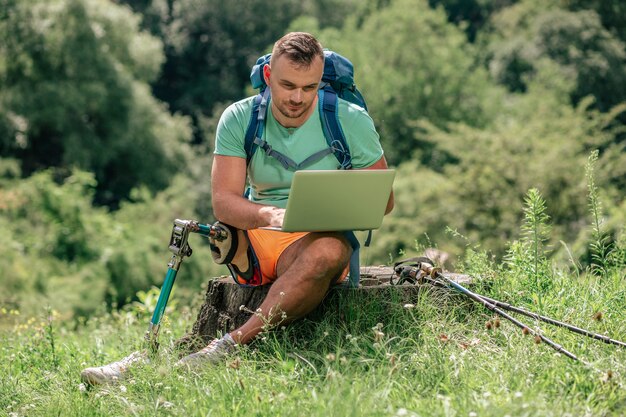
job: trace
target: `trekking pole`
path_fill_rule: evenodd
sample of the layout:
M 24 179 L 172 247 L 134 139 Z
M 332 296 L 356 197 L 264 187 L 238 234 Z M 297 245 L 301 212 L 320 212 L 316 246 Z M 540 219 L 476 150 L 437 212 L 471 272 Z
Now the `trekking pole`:
M 471 291 L 443 275 L 440 268 L 436 268 L 425 262 L 420 262 L 418 266 L 411 266 L 397 267 L 396 272 L 401 271 L 402 273 L 411 275 L 415 277 L 419 275 L 420 270 L 423 271 L 433 279 L 441 279 L 446 286 L 451 287 L 455 289 L 471 299 L 481 304 L 488 309 L 513 323 L 522 330 L 524 334 L 531 334 L 547 344 L 556 351 L 574 360 L 586 363 L 560 345 L 526 325 L 522 322 L 513 317 L 492 303 L 484 299 L 479 295 Z
M 152 316 L 145 338 L 148 343 L 150 351 L 155 354 L 158 349 L 158 335 L 161 321 L 179 269 L 182 262 L 185 256 L 191 256 L 192 250 L 188 242 L 189 233 L 195 233 L 218 240 L 225 240 L 228 236 L 227 231 L 218 225 L 211 225 L 201 224 L 195 221 L 175 219 L 173 228 L 169 243 L 169 250 L 174 254 L 168 264 L 168 269 L 162 286 L 160 292 L 156 307 Z
M 563 328 L 575 333 L 606 343 L 626 348 L 626 343 L 618 340 L 612 339 L 608 336 L 577 327 L 571 324 L 560 321 L 513 305 L 486 296 L 481 294 L 473 293 L 475 294 L 484 300 L 496 306 L 512 312 L 524 315 L 524 316 Z M 408 280 L 414 283 L 420 280 L 426 281 L 430 284 L 438 287 L 447 288 L 448 286 L 443 282 L 430 278 L 427 276 L 412 276 L 411 271 L 407 271 L 408 276 Z
M 618 340 L 613 339 L 608 336 L 600 334 L 584 329 L 572 325 L 522 308 L 514 306 L 508 303 L 497 300 L 480 294 L 474 293 L 486 301 L 506 310 L 521 314 L 533 319 L 564 328 L 572 332 L 597 340 L 601 341 L 607 344 L 613 344 L 621 347 L 626 348 L 626 343 Z M 413 277 L 409 276 L 414 282 L 421 279 L 433 285 L 445 288 L 449 287 L 445 283 L 425 276 L 419 277 L 417 276 Z
M 503 302 L 481 295 L 480 296 L 481 298 L 497 306 L 509 311 L 515 312 L 540 321 L 570 330 L 572 332 L 609 344 L 613 344 L 621 347 L 626 348 L 626 343 L 611 338 L 605 335 L 595 333 L 585 329 L 579 328 L 568 323 L 562 322 L 519 307 L 513 306 L 507 303 Z

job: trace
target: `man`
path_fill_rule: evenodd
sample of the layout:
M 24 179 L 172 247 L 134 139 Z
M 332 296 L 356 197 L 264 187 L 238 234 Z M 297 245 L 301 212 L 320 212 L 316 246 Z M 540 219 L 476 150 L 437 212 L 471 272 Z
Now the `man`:
M 286 169 L 275 159 L 262 152 L 255 152 L 248 166 L 244 146 L 244 139 L 251 115 L 254 96 L 228 106 L 220 119 L 217 130 L 215 152 L 212 171 L 212 198 L 214 215 L 219 221 L 247 232 L 252 247 L 259 261 L 263 284 L 273 283 L 260 308 L 259 314 L 255 314 L 241 327 L 219 339 L 215 339 L 205 348 L 180 360 L 181 365 L 192 366 L 217 362 L 234 350 L 236 344 L 246 344 L 253 340 L 267 324 L 284 323 L 303 317 L 319 305 L 332 284 L 346 278 L 351 252 L 350 245 L 342 233 L 286 233 L 258 228 L 267 226 L 279 228 L 282 224 L 293 172 Z M 265 139 L 272 148 L 296 161 L 302 161 L 328 146 L 322 129 L 317 101 L 324 65 L 323 47 L 312 35 L 300 32 L 286 34 L 274 44 L 270 64 L 263 67 L 263 76 L 270 90 L 271 98 L 264 131 Z M 372 119 L 362 108 L 340 99 L 339 106 L 339 118 L 346 137 L 354 169 L 386 169 L 387 165 Z M 89 381 L 101 379 L 104 374 L 114 374 L 119 378 L 127 367 L 138 360 L 131 355 L 129 363 L 121 361 L 107 366 L 83 371 L 83 378 Z M 337 158 L 331 153 L 306 169 L 337 169 Z M 249 198 L 243 197 L 248 178 L 251 190 Z M 393 195 L 389 196 L 386 213 L 393 209 Z

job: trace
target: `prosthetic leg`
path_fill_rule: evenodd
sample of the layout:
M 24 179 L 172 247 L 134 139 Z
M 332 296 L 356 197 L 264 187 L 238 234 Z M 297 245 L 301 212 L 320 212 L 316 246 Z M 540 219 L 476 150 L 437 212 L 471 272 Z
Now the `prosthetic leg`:
M 245 233 L 230 226 L 217 222 L 212 225 L 201 224 L 195 221 L 175 219 L 173 228 L 169 243 L 169 249 L 173 255 L 168 265 L 168 269 L 159 296 L 156 307 L 145 335 L 147 349 L 134 352 L 122 359 L 102 366 L 85 368 L 81 373 L 81 379 L 88 386 L 103 384 L 123 379 L 131 368 L 149 362 L 149 356 L 156 354 L 159 346 L 158 337 L 161 322 L 180 266 L 185 257 L 191 256 L 192 250 L 188 242 L 190 233 L 197 233 L 208 238 L 214 259 L 219 263 L 229 262 L 229 268 L 235 268 L 243 274 L 248 272 L 247 268 L 252 262 L 245 256 L 250 250 Z
M 158 335 L 161 321 L 175 281 L 177 273 L 184 258 L 192 255 L 193 252 L 188 242 L 189 233 L 197 233 L 206 237 L 215 242 L 222 242 L 221 246 L 226 248 L 228 245 L 234 246 L 234 250 L 230 247 L 226 253 L 236 252 L 236 244 L 232 245 L 233 241 L 232 227 L 221 224 L 217 222 L 213 225 L 201 224 L 192 220 L 185 220 L 175 219 L 173 228 L 169 243 L 169 249 L 173 255 L 168 265 L 168 269 L 160 293 L 158 300 L 147 331 L 145 336 L 150 351 L 154 353 L 158 350 Z

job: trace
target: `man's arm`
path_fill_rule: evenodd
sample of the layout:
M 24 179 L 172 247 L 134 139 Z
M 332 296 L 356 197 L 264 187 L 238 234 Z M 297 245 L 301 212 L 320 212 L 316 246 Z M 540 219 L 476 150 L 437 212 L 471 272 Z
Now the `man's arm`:
M 232 156 L 214 155 L 211 178 L 212 190 L 212 202 L 214 214 L 217 220 L 243 230 L 247 230 L 266 226 L 281 227 L 285 210 L 272 206 L 257 204 L 250 201 L 243 197 L 246 181 L 246 159 Z
M 382 156 L 379 160 L 372 165 L 368 167 L 362 169 L 386 169 L 388 168 L 386 160 L 384 156 Z M 393 190 L 392 190 L 389 197 L 385 211 L 385 215 L 391 212 L 394 206 L 394 199 Z

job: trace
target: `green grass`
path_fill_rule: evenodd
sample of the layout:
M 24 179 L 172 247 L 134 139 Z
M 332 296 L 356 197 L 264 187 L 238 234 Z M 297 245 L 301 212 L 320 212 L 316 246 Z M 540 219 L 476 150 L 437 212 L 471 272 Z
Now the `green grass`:
M 33 320 L 3 311 L 0 342 L 0 416 L 109 416 L 113 415 L 248 416 L 616 416 L 626 415 L 626 392 L 623 386 L 626 373 L 626 350 L 544 325 L 545 334 L 590 363 L 589 367 L 557 354 L 545 344 L 536 345 L 531 336 L 524 336 L 521 331 L 503 319 L 500 329 L 486 330 L 485 322 L 494 317 L 487 310 L 464 299 L 433 290 L 423 292 L 409 309 L 394 300 L 378 311 L 359 311 L 359 305 L 347 305 L 346 314 L 330 314 L 314 321 L 304 319 L 286 328 L 270 332 L 250 346 L 241 348 L 236 358 L 194 374 L 175 369 L 176 355 L 171 351 L 173 344 L 194 322 L 194 307 L 168 313 L 161 335 L 162 347 L 160 356 L 119 384 L 82 391 L 78 375 L 83 367 L 114 361 L 140 347 L 149 316 L 133 307 L 115 314 L 104 314 L 76 327 L 45 311 Z M 626 293 L 622 268 L 615 267 L 602 277 L 583 274 L 576 278 L 557 271 L 550 276 L 550 285 L 542 285 L 543 313 L 621 340 L 626 339 Z M 537 310 L 524 278 L 502 269 L 480 290 L 494 297 Z M 604 313 L 601 322 L 592 318 L 597 311 Z

